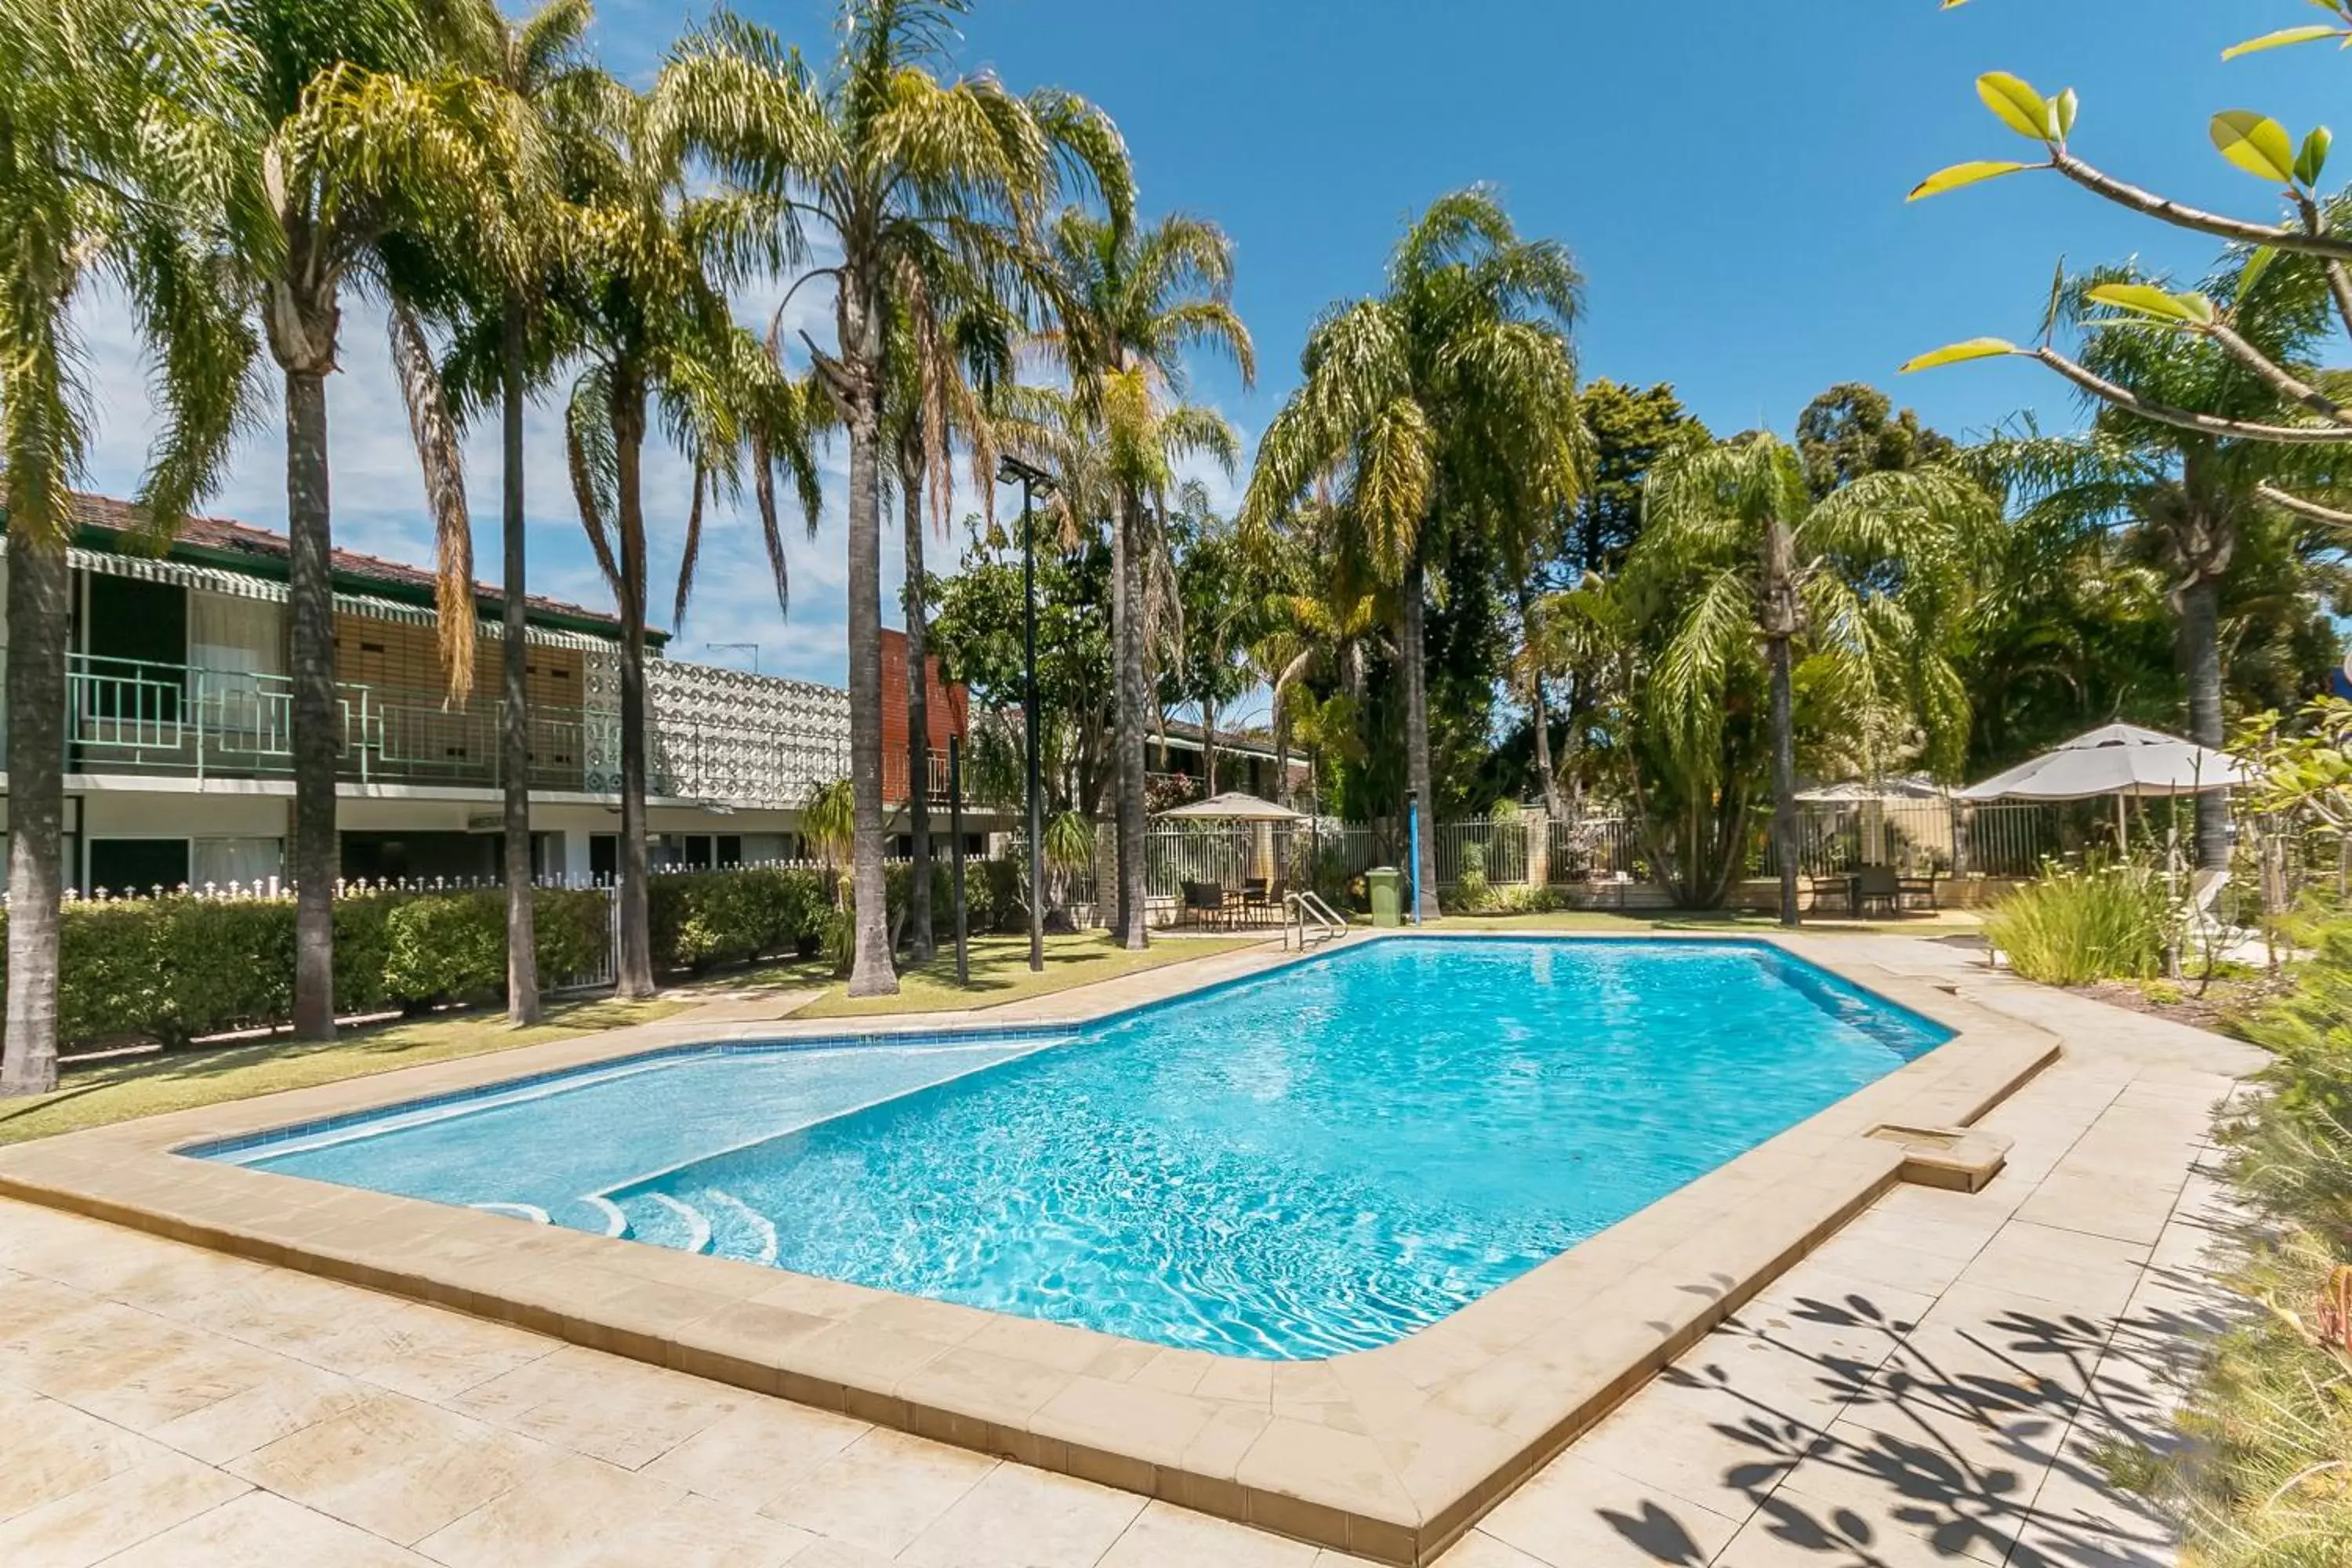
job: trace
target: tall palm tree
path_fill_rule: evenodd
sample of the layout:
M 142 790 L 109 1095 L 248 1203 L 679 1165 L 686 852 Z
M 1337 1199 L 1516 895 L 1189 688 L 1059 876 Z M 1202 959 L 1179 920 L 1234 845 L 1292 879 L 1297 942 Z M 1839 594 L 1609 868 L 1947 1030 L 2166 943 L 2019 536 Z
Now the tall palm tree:
M 1173 213 L 1145 230 L 1071 209 L 1055 223 L 1047 246 L 1055 281 L 1048 293 L 1057 321 L 1040 340 L 1059 357 L 1080 403 L 1105 431 L 1115 471 L 1113 635 L 1118 698 L 1116 820 L 1118 878 L 1114 934 L 1129 949 L 1145 947 L 1146 729 L 1150 706 L 1144 610 L 1146 510 L 1170 486 L 1171 437 L 1183 438 L 1186 420 L 1167 418 L 1184 393 L 1184 354 L 1198 347 L 1223 353 L 1239 370 L 1245 387 L 1255 380 L 1254 344 L 1231 302 L 1233 266 L 1231 241 L 1207 220 Z
M 730 317 L 725 287 L 775 258 L 742 199 L 724 194 L 687 195 L 687 144 L 677 134 L 677 81 L 666 72 L 646 96 L 615 89 L 605 94 L 606 138 L 583 161 L 575 240 L 551 307 L 551 331 L 574 346 L 584 365 L 571 388 L 565 418 L 568 465 L 576 503 L 595 559 L 614 595 L 622 623 L 620 729 L 621 805 L 619 994 L 635 999 L 654 994 L 646 855 L 648 539 L 642 479 L 645 441 L 656 429 L 685 453 L 693 472 L 672 620 L 683 620 L 693 590 L 706 508 L 732 500 L 751 478 L 782 608 L 790 602 L 772 479 L 781 468 L 794 486 L 812 531 L 821 503 L 802 387 L 782 374 L 770 348 Z
M 514 242 L 486 256 L 467 244 L 458 255 L 420 258 L 428 283 L 446 280 L 455 293 L 441 311 L 458 336 L 446 374 L 471 409 L 495 405 L 501 426 L 501 646 L 500 747 L 508 946 L 508 1015 L 517 1027 L 537 1022 L 541 1011 L 533 922 L 528 680 L 527 537 L 523 425 L 528 397 L 552 374 L 546 332 L 531 340 L 544 310 L 549 279 L 559 270 L 575 209 L 565 201 L 562 177 L 593 129 L 612 85 L 587 58 L 583 40 L 593 16 L 592 0 L 548 0 L 527 17 L 511 19 L 491 0 L 469 0 L 443 12 L 455 57 L 511 100 L 519 131 L 538 144 L 534 163 L 554 177 L 514 189 L 505 214 Z
M 934 957 L 929 778 L 929 610 L 924 543 L 924 505 L 928 497 L 934 526 L 945 532 L 954 503 L 950 447 L 960 440 L 969 451 L 971 481 L 992 522 L 995 456 L 990 405 L 997 385 L 1009 377 L 1014 324 L 983 283 L 957 268 L 929 278 L 902 273 L 887 343 L 886 438 L 893 452 L 903 526 L 902 614 L 907 642 L 908 805 L 910 844 L 908 919 L 909 959 L 919 964 Z
M 1529 530 L 1570 500 L 1581 482 L 1585 440 L 1577 410 L 1575 358 L 1570 340 L 1581 279 L 1565 248 L 1554 241 L 1520 239 L 1493 191 L 1475 187 L 1439 198 L 1398 243 L 1381 295 L 1329 310 L 1313 329 L 1302 357 L 1303 381 L 1265 433 L 1242 517 L 1246 529 L 1262 533 L 1286 520 L 1316 483 L 1336 476 L 1346 555 L 1362 581 L 1397 590 L 1397 649 L 1406 702 L 1406 783 L 1424 813 L 1434 804 L 1424 652 L 1428 568 L 1451 528 Z M 1423 832 L 1415 880 L 1433 912 L 1437 900 L 1434 834 Z M 1510 556 L 1514 539 L 1496 540 Z
M 236 107 L 218 89 L 238 67 L 239 43 L 200 7 L 176 0 L 0 0 L 0 459 L 6 472 L 6 760 L 9 791 L 6 1025 L 0 1058 L 0 1095 L 46 1092 L 56 1086 L 69 570 L 66 552 L 78 520 L 74 490 L 88 444 L 87 404 L 74 374 L 81 355 L 73 307 L 101 279 L 121 294 L 158 369 L 152 385 L 163 426 L 138 497 L 151 531 L 166 538 L 210 487 L 228 450 L 257 348 L 238 300 L 218 290 L 220 254 L 255 236 L 260 204 L 213 127 Z
M 770 33 L 723 13 L 677 46 L 668 71 L 682 86 L 680 125 L 733 188 L 763 201 L 783 253 L 803 256 L 810 228 L 823 231 L 839 258 L 804 276 L 828 278 L 835 292 L 835 341 L 831 352 L 806 345 L 848 441 L 847 607 L 852 777 L 858 809 L 853 866 L 856 926 L 851 995 L 896 993 L 884 893 L 880 700 L 880 517 L 887 328 L 893 290 L 904 274 L 935 275 L 948 258 L 982 276 L 1003 274 L 1068 177 L 1095 187 L 1123 220 L 1132 197 L 1126 151 L 1109 120 L 1080 99 L 1048 89 L 1016 97 L 990 74 L 941 79 L 939 73 L 968 0 L 842 0 L 840 53 L 821 79 Z
M 294 803 L 291 866 L 297 894 L 294 1024 L 298 1038 L 332 1037 L 332 897 L 338 865 L 336 774 L 341 741 L 335 693 L 327 383 L 341 352 L 341 307 L 347 284 L 369 288 L 388 298 L 394 363 L 409 409 L 436 531 L 436 594 L 442 660 L 454 695 L 470 689 L 475 635 L 470 542 L 456 433 L 429 348 L 386 258 L 405 241 L 469 245 L 480 255 L 506 252 L 518 236 L 507 215 L 530 204 L 513 200 L 532 179 L 530 142 L 510 94 L 468 69 L 446 28 L 448 14 L 400 0 L 240 0 L 219 13 L 241 44 L 240 67 L 223 82 L 237 100 L 220 130 L 235 136 L 247 177 L 263 191 L 270 221 L 234 257 L 282 378 L 287 453 Z
M 2217 750 L 2227 743 L 2221 601 L 2242 536 L 2254 514 L 2283 492 L 2334 494 L 2352 486 L 2352 454 L 2344 444 L 2273 445 L 2222 438 L 2166 424 L 2096 400 L 2095 427 L 2082 436 L 2048 437 L 2031 431 L 1990 442 L 1979 458 L 2025 507 L 2028 523 L 2084 531 L 2133 525 L 2158 542 L 2179 626 L 2177 647 L 2191 740 Z M 2237 356 L 2202 336 L 2121 326 L 2098 310 L 2097 291 L 2148 282 L 2137 269 L 2117 267 L 2075 279 L 2060 295 L 2058 317 L 2095 328 L 2081 358 L 2086 368 L 2151 403 L 2208 410 L 2221 419 L 2258 419 L 2280 407 L 2277 389 Z M 2246 256 L 2232 256 L 2204 285 L 2233 333 L 2268 358 L 2317 380 L 2310 363 L 2329 325 L 2325 270 L 2306 258 L 2289 257 L 2250 266 Z M 2198 795 L 2199 861 L 2210 868 L 2228 864 L 2228 798 L 2219 791 Z
M 1679 584 L 1672 629 L 1651 683 L 1652 721 L 1701 748 L 1721 729 L 1727 672 L 1762 648 L 1769 677 L 1773 829 L 1782 924 L 1798 924 L 1798 856 L 1793 675 L 1798 642 L 1806 637 L 1849 679 L 1864 707 L 1884 685 L 1890 662 L 1909 661 L 1906 692 L 1934 731 L 1955 741 L 1965 732 L 1966 699 L 1948 661 L 1906 608 L 1906 591 L 1933 602 L 1937 586 L 1964 570 L 1977 533 L 1994 515 L 1988 492 L 1969 476 L 1947 464 L 1872 473 L 1816 500 L 1797 451 L 1760 432 L 1671 459 L 1650 483 L 1643 534 L 1627 571 Z

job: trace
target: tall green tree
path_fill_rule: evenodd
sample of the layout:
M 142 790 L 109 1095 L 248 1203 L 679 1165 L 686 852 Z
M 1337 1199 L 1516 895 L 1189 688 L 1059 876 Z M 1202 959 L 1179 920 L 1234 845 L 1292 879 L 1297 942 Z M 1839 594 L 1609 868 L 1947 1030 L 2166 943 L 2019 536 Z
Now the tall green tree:
M 576 504 L 598 565 L 614 594 L 622 624 L 620 731 L 621 796 L 619 994 L 633 998 L 653 994 L 646 854 L 648 529 L 643 486 L 644 446 L 656 431 L 686 458 L 693 476 L 671 618 L 683 621 L 694 585 L 707 508 L 736 499 L 750 479 L 782 609 L 790 607 L 775 492 L 779 472 L 794 487 L 812 530 L 821 501 L 803 388 L 782 374 L 770 347 L 731 318 L 726 287 L 777 261 L 759 203 L 728 193 L 687 192 L 688 141 L 677 132 L 702 82 L 671 67 L 646 94 L 608 93 L 602 151 L 583 167 L 575 233 L 550 328 L 574 347 L 583 366 L 572 385 L 566 413 L 567 459 Z
M 1955 442 L 1923 425 L 1915 411 L 1906 408 L 1895 413 L 1891 399 L 1877 388 L 1863 383 L 1842 383 L 1820 394 L 1801 412 L 1796 427 L 1796 446 L 1813 492 L 1820 497 L 1866 474 L 1949 461 L 1958 451 Z
M 0 1095 L 47 1092 L 56 1084 L 69 583 L 67 551 L 79 520 L 75 492 L 90 436 L 75 310 L 102 283 L 121 294 L 156 366 L 152 387 L 163 426 L 138 496 L 149 531 L 166 539 L 211 486 L 228 450 L 257 348 L 237 297 L 220 290 L 222 255 L 268 238 L 260 200 L 226 125 L 239 105 L 220 89 L 246 66 L 242 43 L 201 7 L 173 0 L 0 0 L 0 460 L 5 467 L 8 900 L 5 1038 L 0 1052 Z
M 523 441 L 527 399 L 552 377 L 552 339 L 543 329 L 549 281 L 560 274 L 572 222 L 580 213 L 566 201 L 566 176 L 575 172 L 613 87 L 588 58 L 584 39 L 593 16 L 591 0 L 549 0 L 526 17 L 511 19 L 491 0 L 469 0 L 442 12 L 455 57 L 509 99 L 517 135 L 532 148 L 526 165 L 542 177 L 514 182 L 504 215 L 512 243 L 483 252 L 464 237 L 453 254 L 412 256 L 412 280 L 425 308 L 446 320 L 458 337 L 447 377 L 471 408 L 495 405 L 500 425 L 502 557 L 500 742 L 508 955 L 508 1016 L 517 1027 L 537 1022 L 541 1011 L 533 922 L 530 771 L 527 518 Z
M 886 336 L 890 300 L 903 273 L 936 272 L 935 258 L 950 257 L 981 276 L 1017 270 L 1024 236 L 1033 235 L 1069 179 L 1099 191 L 1124 222 L 1132 196 L 1126 151 L 1109 120 L 1080 99 L 1051 89 L 1016 96 L 989 74 L 941 79 L 965 0 L 842 0 L 839 52 L 821 79 L 771 34 L 723 13 L 679 44 L 669 68 L 690 85 L 681 124 L 729 185 L 761 203 L 783 254 L 803 257 L 812 228 L 828 239 L 838 258 L 805 275 L 827 277 L 835 291 L 835 341 L 830 352 L 807 344 L 848 444 L 847 603 L 852 782 L 857 796 L 857 836 L 853 862 L 856 927 L 851 995 L 892 994 L 897 989 L 884 896 L 880 695 L 880 515 Z
M 1176 576 L 1182 617 L 1180 652 L 1160 678 L 1162 707 L 1191 707 L 1198 713 L 1202 731 L 1204 794 L 1218 794 L 1216 743 L 1220 713 L 1248 693 L 1257 682 L 1248 648 L 1263 633 L 1265 586 L 1230 524 L 1200 507 L 1188 510 L 1171 522 L 1178 551 Z
M 1934 602 L 1938 581 L 1962 574 L 1992 510 L 1986 489 L 1958 468 L 1939 466 L 1871 473 L 1816 500 L 1800 454 L 1770 435 L 1757 434 L 1677 457 L 1652 482 L 1643 532 L 1628 574 L 1678 583 L 1671 636 L 1657 658 L 1646 716 L 1701 785 L 1709 783 L 1706 761 L 1719 752 L 1727 691 L 1738 668 L 1761 654 L 1769 689 L 1773 842 L 1780 885 L 1780 917 L 1784 926 L 1798 924 L 1795 675 L 1800 640 L 1807 640 L 1853 689 L 1857 707 L 1867 709 L 1887 687 L 1890 660 L 1910 665 L 1903 694 L 1950 746 L 1965 734 L 1966 699 L 1941 649 L 1923 637 L 1904 599 L 1907 588 Z
M 1406 233 L 1391 256 L 1382 294 L 1328 310 L 1312 331 L 1302 358 L 1303 381 L 1264 435 L 1242 519 L 1250 531 L 1271 531 L 1291 516 L 1317 482 L 1333 478 L 1349 563 L 1361 580 L 1397 590 L 1397 659 L 1402 680 L 1406 785 L 1426 813 L 1434 807 L 1425 640 L 1431 565 L 1446 558 L 1449 530 L 1514 535 L 1559 513 L 1581 485 L 1584 437 L 1577 411 L 1575 359 L 1570 339 L 1581 278 L 1557 241 L 1520 239 L 1493 192 L 1475 187 L 1440 198 Z M 1416 881 L 1433 906 L 1436 874 L 1433 834 L 1423 833 Z
M 1147 944 L 1143 857 L 1148 819 L 1145 747 L 1149 697 L 1145 597 L 1150 508 L 1164 509 L 1176 462 L 1190 447 L 1206 451 L 1230 468 L 1238 445 L 1221 418 L 1183 405 L 1184 358 L 1194 348 L 1223 353 L 1239 370 L 1245 387 L 1255 379 L 1255 345 L 1231 302 L 1233 268 L 1231 242 L 1212 223 L 1184 215 L 1169 215 L 1145 230 L 1071 209 L 1064 214 L 1048 238 L 1055 324 L 1045 336 L 1069 374 L 1077 401 L 1103 431 L 1112 469 L 1115 575 L 1112 606 L 1118 688 L 1116 828 L 1118 882 L 1113 931 L 1123 946 L 1138 950 Z
M 436 593 L 442 659 L 454 694 L 470 689 L 475 632 L 470 539 L 455 424 L 438 382 L 436 364 L 387 258 L 404 243 L 456 245 L 460 235 L 481 254 L 509 250 L 518 232 L 506 216 L 531 175 L 530 142 L 510 94 L 468 69 L 445 16 L 402 0 L 353 0 L 323 7 L 302 0 L 239 0 L 219 13 L 242 47 L 236 69 L 221 85 L 235 95 L 235 109 L 218 123 L 267 201 L 270 221 L 232 255 L 281 377 L 287 445 L 294 805 L 290 859 L 297 897 L 294 1026 L 298 1038 L 328 1038 L 333 1034 L 332 900 L 338 870 L 336 773 L 342 737 L 335 692 L 327 382 L 341 353 L 341 301 L 355 282 L 388 300 L 394 365 L 408 406 L 436 532 Z

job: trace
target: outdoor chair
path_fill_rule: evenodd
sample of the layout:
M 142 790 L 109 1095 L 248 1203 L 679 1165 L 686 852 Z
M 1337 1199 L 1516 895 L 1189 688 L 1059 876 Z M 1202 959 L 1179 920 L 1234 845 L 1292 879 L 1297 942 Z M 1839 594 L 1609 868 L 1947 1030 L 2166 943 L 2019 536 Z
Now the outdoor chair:
M 1847 879 L 1849 914 L 1861 917 L 1873 904 L 1884 904 L 1889 913 L 1897 915 L 1901 913 L 1902 880 L 1894 868 L 1884 866 L 1863 866 L 1849 873 Z
M 1184 913 L 1202 925 L 1220 925 L 1227 916 L 1225 890 L 1216 883 L 1187 880 L 1181 883 Z

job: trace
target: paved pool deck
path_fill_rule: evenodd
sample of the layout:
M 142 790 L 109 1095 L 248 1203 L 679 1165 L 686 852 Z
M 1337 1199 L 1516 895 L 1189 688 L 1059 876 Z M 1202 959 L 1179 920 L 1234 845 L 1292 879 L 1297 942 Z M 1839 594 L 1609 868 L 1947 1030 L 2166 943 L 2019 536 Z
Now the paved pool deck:
M 43 1207 L 0 1201 L 0 1416 L 11 1436 L 0 1479 L 0 1560 L 15 1563 L 301 1562 L 968 1563 L 1041 1568 L 1339 1563 L 1350 1557 L 1178 1506 L 502 1324 Z M 2160 1563 L 2170 1559 L 2161 1529 L 2105 1488 L 2095 1457 L 2104 1444 L 2158 1439 L 2167 1372 L 2227 1310 L 2204 1258 L 2229 1218 L 2204 1163 L 2209 1112 L 2257 1058 L 2231 1042 L 1984 973 L 1974 956 L 1932 942 L 1823 936 L 1802 950 L 1906 975 L 2064 1042 L 2065 1056 L 1983 1120 L 2017 1140 L 2007 1172 L 1976 1196 L 1894 1187 L 1495 1508 L 1441 1560 L 1449 1568 L 1646 1563 L 1907 1568 L 1908 1563 Z M 1181 1357 L 1133 1375 L 1183 1378 Z M 1573 1310 L 1551 1332 L 1573 1338 Z

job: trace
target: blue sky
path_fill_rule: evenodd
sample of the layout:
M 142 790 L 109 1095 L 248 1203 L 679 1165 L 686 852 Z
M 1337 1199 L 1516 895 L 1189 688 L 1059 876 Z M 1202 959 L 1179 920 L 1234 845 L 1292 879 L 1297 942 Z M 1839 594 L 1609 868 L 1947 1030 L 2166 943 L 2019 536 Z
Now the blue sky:
M 1839 380 L 1874 380 L 1947 432 L 1964 434 L 2030 407 L 2049 426 L 2079 417 L 2055 381 L 2032 366 L 1998 362 L 1898 379 L 1894 369 L 1912 353 L 1978 333 L 2029 337 L 2060 255 L 2078 265 L 2131 257 L 2194 273 L 2215 247 L 2113 210 L 2051 176 L 2023 176 L 1907 207 L 1903 194 L 1927 171 L 1965 158 L 2032 155 L 1977 103 L 1972 78 L 1995 68 L 2082 94 L 2077 153 L 2181 199 L 2262 216 L 2271 195 L 2212 153 L 2205 124 L 2214 110 L 2257 107 L 2300 132 L 2342 100 L 2347 61 L 2311 47 L 2221 63 L 2221 48 L 2245 36 L 2312 18 L 2291 0 L 1984 0 L 1946 14 L 1931 0 L 1688 0 L 1683 5 L 1538 0 L 1188 0 L 1183 5 L 1079 0 L 982 0 L 966 30 L 965 64 L 992 67 L 1016 87 L 1055 83 L 1090 96 L 1117 118 L 1135 156 L 1146 215 L 1181 207 L 1223 223 L 1237 247 L 1237 302 L 1257 342 L 1261 380 L 1250 392 L 1222 364 L 1201 365 L 1193 385 L 1253 440 L 1295 381 L 1297 349 L 1318 310 L 1377 287 L 1387 247 L 1408 217 L 1440 192 L 1480 179 L 1498 184 L 1521 229 L 1567 242 L 1589 279 L 1579 347 L 1585 375 L 1672 384 L 1720 434 L 1762 424 L 1785 432 L 1810 396 Z M 778 619 L 754 528 L 725 521 L 708 545 L 698 598 L 673 651 L 703 658 L 705 644 L 758 642 L 762 669 L 838 681 L 844 668 L 838 458 L 816 542 L 795 544 L 793 620 Z M 421 560 L 430 545 L 376 313 L 361 303 L 348 311 L 344 369 L 331 389 L 337 538 L 344 546 Z M 570 510 L 551 408 L 533 420 L 533 586 L 586 602 L 606 602 Z M 139 367 L 110 310 L 94 310 L 92 384 L 105 421 L 91 479 L 117 491 L 135 483 L 144 421 Z M 283 446 L 273 405 L 243 444 L 214 510 L 282 527 Z M 598 41 L 609 66 L 642 77 L 694 7 L 607 0 Z M 833 47 L 829 5 L 769 0 L 744 7 L 820 58 Z M 484 431 L 469 481 L 484 564 L 496 561 L 495 432 Z M 687 499 L 682 469 L 652 465 L 648 512 L 674 538 Z M 830 312 L 806 290 L 807 323 L 823 342 Z

